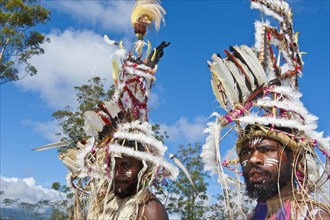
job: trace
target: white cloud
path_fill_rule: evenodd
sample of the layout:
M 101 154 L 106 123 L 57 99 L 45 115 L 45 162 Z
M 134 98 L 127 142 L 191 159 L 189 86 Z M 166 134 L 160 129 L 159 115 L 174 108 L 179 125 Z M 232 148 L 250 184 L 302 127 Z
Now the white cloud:
M 27 120 L 22 121 L 22 122 L 24 126 L 25 125 L 32 127 L 33 130 L 41 134 L 46 138 L 52 142 L 54 142 L 59 141 L 59 137 L 54 134 L 58 133 L 60 130 L 60 129 L 56 121 L 37 122 L 35 121 Z
M 130 21 L 130 16 L 133 5 L 136 1 L 122 1 L 117 1 L 56 1 L 49 3 L 50 6 L 62 12 L 67 14 L 77 21 L 84 24 L 91 25 L 94 27 L 100 27 L 109 30 L 124 33 L 130 32 L 132 28 Z
M 160 101 L 160 96 L 157 94 L 151 91 L 150 93 L 150 97 L 148 101 L 149 110 L 150 109 L 154 109 L 159 107 L 161 100 Z
M 32 57 L 31 62 L 38 68 L 38 75 L 31 77 L 27 77 L 17 82 L 17 84 L 27 91 L 34 91 L 39 92 L 42 98 L 47 102 L 49 106 L 56 108 L 62 108 L 68 105 L 75 103 L 75 91 L 73 87 L 85 84 L 93 76 L 99 76 L 102 78 L 107 79 L 109 84 L 112 83 L 111 74 L 111 55 L 115 48 L 108 45 L 103 41 L 103 36 L 101 36 L 89 31 L 76 31 L 68 29 L 63 32 L 53 31 L 47 36 L 51 39 L 51 43 L 47 43 L 43 46 L 46 51 L 44 55 Z
M 43 200 L 57 201 L 61 199 L 59 194 L 56 190 L 52 189 L 48 189 L 42 186 L 37 184 L 35 179 L 32 177 L 20 179 L 21 178 L 9 178 L 1 176 L 0 179 L 1 187 L 1 191 L 4 191 L 4 193 L 1 197 L 2 199 L 6 198 L 17 199 L 21 202 L 33 203 L 37 203 L 38 201 Z
M 206 117 L 201 116 L 194 118 L 193 122 L 189 122 L 187 118 L 183 117 L 182 117 L 173 124 L 172 125 L 162 124 L 160 125 L 162 130 L 167 131 L 167 132 L 169 136 L 169 140 L 171 141 L 175 140 L 176 141 L 183 141 L 181 140 L 187 141 L 190 143 L 192 143 L 203 140 L 205 139 L 205 135 L 203 133 L 203 129 L 204 131 L 208 118 Z

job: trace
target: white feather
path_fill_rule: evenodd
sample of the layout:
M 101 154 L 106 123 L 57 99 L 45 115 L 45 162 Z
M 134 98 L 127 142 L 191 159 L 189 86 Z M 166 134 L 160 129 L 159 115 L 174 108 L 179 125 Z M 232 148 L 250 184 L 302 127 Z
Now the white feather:
M 202 146 L 202 150 L 201 157 L 204 164 L 204 170 L 206 171 L 210 171 L 212 175 L 217 173 L 217 168 L 218 170 L 217 164 L 218 156 L 217 151 L 215 146 L 216 146 L 220 139 L 219 138 L 220 128 L 219 124 L 215 121 L 214 122 L 210 122 L 206 125 L 209 126 L 202 132 L 206 134 L 207 134 L 206 143 Z M 215 116 L 218 113 L 214 113 Z
M 188 179 L 195 191 L 196 193 L 197 191 L 197 189 L 191 177 L 191 176 L 186 168 L 179 159 L 174 156 L 173 154 L 169 154 L 170 159 L 172 159 L 177 166 L 182 170 Z
M 236 46 L 234 46 L 234 48 L 242 57 L 250 68 L 252 72 L 252 73 L 256 78 L 259 85 L 259 86 L 266 82 L 266 75 L 256 55 L 253 50 L 249 47 L 245 45 L 241 45 L 240 47 Z
M 279 94 L 283 94 L 285 96 L 289 97 L 291 99 L 299 99 L 302 95 L 302 93 L 301 92 L 297 90 L 292 88 L 292 86 L 277 86 L 270 90 L 271 91 Z
M 219 90 L 219 86 L 221 86 L 221 82 L 216 79 L 217 78 L 212 77 L 211 82 L 210 80 L 213 93 L 215 96 L 221 107 L 228 112 L 229 112 L 229 110 L 226 105 L 225 102 L 223 95 Z
M 286 110 L 291 112 L 294 114 L 300 114 L 296 116 L 296 120 L 301 120 L 300 116 L 304 117 L 304 122 L 308 124 L 314 123 L 318 118 L 315 116 L 309 113 L 305 107 L 304 108 L 303 103 L 298 100 L 291 100 L 285 99 L 280 101 L 278 100 L 273 100 L 268 97 L 269 98 L 258 99 L 258 100 L 255 105 L 255 106 L 272 107 L 273 107 Z
M 114 53 L 115 56 L 121 59 L 125 59 L 127 55 L 127 53 L 126 49 L 122 48 L 118 49 L 116 49 Z
M 137 151 L 131 148 L 120 146 L 122 145 L 114 144 L 110 144 L 109 147 L 111 153 L 118 154 L 123 154 L 136 158 L 140 160 L 145 160 L 150 162 L 157 166 L 159 166 L 165 168 L 168 172 L 169 170 L 172 179 L 175 180 L 178 175 L 179 171 L 177 167 L 174 166 L 165 160 L 161 157 L 156 156 L 149 154 L 151 153 L 145 152 Z
M 93 136 L 97 136 L 99 131 L 100 132 L 101 132 L 105 123 L 96 112 L 92 111 L 86 111 L 84 114 L 84 121 L 85 121 L 84 125 L 84 129 L 87 135 Z
M 315 184 L 319 179 L 320 178 L 318 170 L 319 170 L 318 166 L 315 159 L 311 154 L 307 153 L 305 154 L 307 166 L 308 180 L 312 182 L 312 184 Z
M 117 42 L 113 40 L 112 40 L 106 35 L 104 35 L 104 40 L 107 44 L 112 45 L 116 44 Z
M 118 125 L 118 129 L 116 130 L 124 132 L 131 130 L 138 130 L 142 132 L 147 136 L 153 136 L 153 134 L 152 127 L 150 123 L 146 122 L 141 123 L 139 120 L 136 121 L 124 123 Z
M 290 55 L 287 51 L 286 48 L 280 48 L 281 54 L 282 52 L 283 57 L 287 63 L 289 69 L 294 69 L 294 63 L 293 63 Z
M 286 72 L 292 70 L 290 71 L 294 70 L 294 68 L 286 63 L 282 65 L 281 68 L 281 74 L 285 74 Z
M 133 65 L 134 64 L 130 62 L 126 62 L 125 69 L 126 72 L 131 75 L 137 75 L 142 77 L 146 79 L 147 80 L 153 80 L 154 78 L 154 76 L 152 74 L 148 73 L 144 70 L 143 72 L 142 68 L 142 64 L 139 69 Z M 152 70 L 149 67 L 146 69 Z
M 233 107 L 234 103 L 238 103 L 237 89 L 236 91 L 233 78 L 230 72 L 224 63 L 224 61 L 215 54 L 214 55 L 213 53 L 212 58 L 214 61 L 211 67 L 210 68 L 212 73 L 214 73 L 212 76 L 216 77 L 221 82 L 224 89 L 229 102 Z
M 64 141 L 59 141 L 61 142 L 57 142 L 45 145 L 44 146 L 32 149 L 34 151 L 40 151 L 49 149 L 54 148 L 59 148 L 64 147 L 70 144 L 70 142 Z
M 225 64 L 233 75 L 236 80 L 241 91 L 244 98 L 243 99 L 244 102 L 246 97 L 247 98 L 250 94 L 250 92 L 247 87 L 245 81 L 245 77 L 242 72 L 241 74 L 240 71 L 236 65 L 231 61 L 227 60 L 229 59 L 224 59 Z
M 268 82 L 273 79 L 276 78 L 275 71 L 272 61 L 272 58 L 269 56 L 268 56 L 264 59 L 266 59 L 266 64 L 267 64 L 266 68 L 266 72 L 267 80 Z
M 283 20 L 283 17 L 282 17 L 270 9 L 263 5 L 257 2 L 252 1 L 251 4 L 251 8 L 254 9 L 258 9 L 266 14 L 266 15 L 271 16 L 280 22 L 284 21 Z
M 257 124 L 266 125 L 273 124 L 280 127 L 285 127 L 298 129 L 304 131 L 312 130 L 316 128 L 316 126 L 315 124 L 307 125 L 301 124 L 299 121 L 295 120 L 290 120 L 282 118 L 269 117 L 261 117 L 257 115 L 253 114 L 249 114 L 251 115 L 240 117 L 242 118 L 236 119 L 242 123 L 247 124 L 259 123 Z
M 163 156 L 165 151 L 167 150 L 167 147 L 163 145 L 163 143 L 159 141 L 152 136 L 151 137 L 144 135 L 146 134 L 141 133 L 127 132 L 128 131 L 124 132 L 118 131 L 114 133 L 114 138 L 125 139 L 139 142 L 140 143 L 143 145 L 148 145 L 153 147 L 156 149 L 157 153 L 159 156 Z
M 330 137 L 323 137 L 324 133 L 325 132 L 318 132 L 314 130 L 307 130 L 309 131 L 305 131 L 306 135 L 307 136 L 313 140 L 316 140 L 318 145 L 318 148 L 323 151 L 328 155 L 330 155 Z
M 262 52 L 261 50 L 263 49 L 262 46 L 264 43 L 264 33 L 265 35 L 263 28 L 265 26 L 270 26 L 270 23 L 267 19 L 266 22 L 263 22 L 257 21 L 254 23 L 255 27 L 255 47 L 256 51 L 261 52 Z

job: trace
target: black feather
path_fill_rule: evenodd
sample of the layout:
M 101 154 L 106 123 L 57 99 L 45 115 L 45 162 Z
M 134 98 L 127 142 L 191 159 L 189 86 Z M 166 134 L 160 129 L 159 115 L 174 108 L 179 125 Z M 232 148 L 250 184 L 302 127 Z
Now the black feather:
M 156 54 L 154 60 L 152 60 L 152 59 L 154 52 L 150 53 L 147 60 L 146 65 L 152 68 L 154 68 L 157 63 L 158 63 L 160 59 L 164 54 L 164 53 L 163 49 L 169 45 L 170 45 L 170 42 L 167 42 L 163 41 L 160 45 L 156 47 Z

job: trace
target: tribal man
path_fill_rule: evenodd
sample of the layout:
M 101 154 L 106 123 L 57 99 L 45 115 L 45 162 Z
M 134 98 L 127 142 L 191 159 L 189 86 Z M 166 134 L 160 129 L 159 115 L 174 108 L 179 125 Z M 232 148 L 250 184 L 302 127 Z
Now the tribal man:
M 167 177 L 173 180 L 177 177 L 179 170 L 164 158 L 167 148 L 162 142 L 158 140 L 152 129 L 152 125 L 148 121 L 148 103 L 150 91 L 154 81 L 158 63 L 163 54 L 163 49 L 170 44 L 163 42 L 151 51 L 151 44 L 143 41 L 147 30 L 151 24 L 155 24 L 155 29 L 158 30 L 165 11 L 160 4 L 159 0 L 137 0 L 132 12 L 131 19 L 135 34 L 138 38 L 132 50 L 128 54 L 121 41 L 117 42 L 104 35 L 105 42 L 117 48 L 112 57 L 112 74 L 115 92 L 111 100 L 99 102 L 93 110 L 84 113 L 84 129 L 87 136 L 86 140 L 80 141 L 75 149 L 70 149 L 66 152 L 61 154 L 60 158 L 69 170 L 67 178 L 69 185 L 76 191 L 74 217 L 76 219 L 86 219 L 137 220 L 159 220 L 168 219 L 165 208 L 155 196 L 150 192 L 154 185 L 160 184 Z M 144 55 L 144 45 L 148 45 L 148 49 Z
M 252 48 L 245 45 L 230 47 L 230 52 L 225 49 L 226 57 L 222 58 L 217 54 L 213 54 L 209 67 L 212 74 L 211 84 L 213 92 L 221 106 L 227 113 L 223 115 L 212 113 L 216 118 L 215 122 L 210 122 L 206 131 L 208 136 L 201 155 L 205 164 L 205 169 L 218 174 L 218 180 L 223 188 L 226 210 L 230 219 L 235 219 L 233 206 L 239 210 L 245 215 L 239 200 L 233 205 L 228 192 L 232 190 L 243 193 L 241 189 L 245 188 L 248 196 L 257 200 L 257 206 L 246 218 L 255 220 L 306 219 L 330 219 L 329 194 L 325 192 L 324 187 L 329 184 L 330 164 L 330 153 L 329 138 L 324 138 L 322 132 L 317 132 L 317 118 L 308 111 L 300 100 L 301 94 L 298 87 L 298 78 L 302 73 L 303 60 L 298 45 L 298 35 L 293 31 L 292 12 L 288 4 L 281 0 L 251 0 L 251 8 L 258 9 L 264 14 L 279 22 L 279 30 L 270 25 L 270 20 L 255 21 L 255 44 Z M 234 150 L 229 153 L 224 161 L 221 157 L 221 153 L 219 141 L 224 138 L 220 136 L 223 130 L 228 130 L 225 135 L 229 134 L 231 130 L 236 130 L 238 137 Z M 235 177 L 225 172 L 223 166 L 236 173 Z M 240 174 L 243 174 L 246 186 L 241 181 Z M 238 158 L 232 154 L 236 151 Z

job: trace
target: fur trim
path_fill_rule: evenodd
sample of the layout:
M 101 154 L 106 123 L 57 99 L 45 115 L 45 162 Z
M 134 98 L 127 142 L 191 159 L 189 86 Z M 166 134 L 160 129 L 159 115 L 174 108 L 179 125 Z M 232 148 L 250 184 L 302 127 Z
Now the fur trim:
M 179 171 L 177 167 L 174 166 L 165 160 L 161 157 L 152 155 L 151 154 L 147 152 L 135 151 L 134 149 L 121 146 L 122 145 L 114 144 L 110 144 L 109 147 L 110 152 L 114 154 L 124 154 L 141 160 L 145 160 L 153 164 L 157 167 L 162 167 L 166 169 L 166 170 L 170 172 L 170 176 L 172 179 L 176 179 L 178 175 Z
M 141 133 L 124 132 L 118 131 L 114 134 L 114 138 L 122 139 L 133 140 L 138 142 L 144 145 L 148 145 L 153 147 L 155 148 L 157 152 L 156 152 L 159 156 L 163 156 L 165 152 L 167 149 L 167 147 L 162 144 L 163 143 L 159 141 L 152 136 L 147 136 Z
M 221 129 L 219 124 L 218 124 L 216 120 L 215 122 L 211 122 L 207 124 L 209 126 L 202 132 L 208 135 L 207 136 L 206 142 L 202 147 L 202 151 L 201 156 L 204 163 L 204 170 L 207 171 L 211 171 L 211 175 L 216 174 L 217 172 L 217 161 L 218 153 L 216 149 L 217 144 L 218 146 L 219 140 L 219 136 Z

